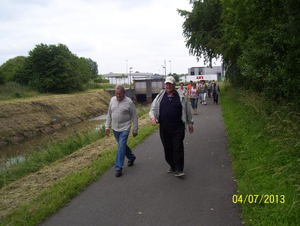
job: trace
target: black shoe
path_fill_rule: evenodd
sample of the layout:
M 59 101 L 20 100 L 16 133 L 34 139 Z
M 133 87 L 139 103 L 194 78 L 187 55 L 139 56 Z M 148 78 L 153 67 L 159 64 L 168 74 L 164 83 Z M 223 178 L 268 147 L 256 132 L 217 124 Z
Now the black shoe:
M 171 166 L 167 171 L 167 173 L 173 173 L 174 171 L 174 170 Z
M 134 157 L 134 159 L 130 161 L 129 160 L 127 166 L 133 166 L 134 162 L 136 159 L 136 157 Z
M 175 173 L 175 176 L 178 177 L 185 176 L 185 173 L 182 172 L 177 170 Z
M 120 170 L 116 170 L 116 177 L 121 177 L 122 175 L 122 171 Z

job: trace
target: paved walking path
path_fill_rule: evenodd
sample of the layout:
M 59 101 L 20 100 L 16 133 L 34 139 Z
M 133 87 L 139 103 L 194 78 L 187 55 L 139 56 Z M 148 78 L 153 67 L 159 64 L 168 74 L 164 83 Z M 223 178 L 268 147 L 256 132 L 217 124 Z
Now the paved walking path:
M 193 134 L 186 133 L 184 142 L 185 146 L 185 166 L 184 171 L 187 175 L 183 178 L 176 178 L 173 173 L 166 172 L 169 167 L 164 159 L 163 148 L 159 136 L 158 131 L 149 137 L 133 150 L 137 158 L 133 167 L 124 166 L 122 177 L 116 179 L 114 167 L 103 175 L 69 203 L 46 221 L 43 225 L 78 226 L 86 225 L 90 226 L 95 225 L 113 226 L 117 225 L 132 226 L 167 226 L 171 225 L 216 226 L 233 226 L 242 224 L 237 214 L 239 210 L 238 206 L 232 202 L 232 197 L 236 192 L 236 185 L 232 178 L 231 162 L 226 149 L 226 134 L 220 105 L 214 105 L 212 99 L 208 99 L 208 104 L 198 106 L 198 114 L 193 116 L 195 122 Z

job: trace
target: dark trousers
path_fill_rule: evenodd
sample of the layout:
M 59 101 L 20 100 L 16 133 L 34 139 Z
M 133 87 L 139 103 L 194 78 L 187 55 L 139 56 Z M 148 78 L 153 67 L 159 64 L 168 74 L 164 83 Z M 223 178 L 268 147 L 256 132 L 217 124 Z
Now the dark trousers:
M 175 170 L 183 171 L 184 165 L 184 147 L 183 142 L 185 135 L 185 127 L 183 123 L 178 123 L 180 124 L 172 125 L 160 125 L 160 137 L 164 148 L 165 158 L 166 162 Z
M 218 104 L 218 94 L 217 93 L 213 93 L 214 103 Z

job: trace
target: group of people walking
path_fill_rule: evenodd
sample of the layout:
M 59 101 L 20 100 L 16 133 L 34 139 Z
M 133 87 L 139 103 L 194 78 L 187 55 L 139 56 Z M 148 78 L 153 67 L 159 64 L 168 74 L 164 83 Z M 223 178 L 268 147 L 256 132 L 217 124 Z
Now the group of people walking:
M 212 83 L 209 81 L 207 85 L 204 80 L 201 80 L 196 83 L 192 81 L 190 81 L 190 83 L 186 89 L 183 82 L 180 83 L 180 88 L 179 86 L 178 91 L 182 92 L 190 101 L 193 110 L 193 114 L 197 116 L 197 111 L 198 99 L 200 100 L 200 104 L 205 105 L 207 105 L 206 99 L 207 95 L 210 99 L 211 96 L 213 96 L 215 105 L 216 104 L 218 104 L 218 96 L 220 92 L 219 86 L 218 86 L 214 80 Z
M 193 132 L 193 125 L 194 123 L 188 99 L 190 100 L 193 109 L 194 115 L 197 114 L 197 106 L 198 98 L 201 98 L 202 104 L 206 105 L 206 94 L 213 94 L 214 99 L 214 103 L 218 103 L 219 86 L 213 81 L 213 85 L 210 86 L 205 84 L 205 81 L 198 82 L 199 86 L 191 81 L 187 89 L 183 88 L 183 83 L 180 84 L 180 88 L 176 90 L 176 85 L 175 80 L 172 76 L 168 76 L 164 82 L 165 89 L 160 92 L 153 101 L 149 113 L 152 125 L 155 126 L 159 122 L 159 132 L 161 141 L 164 149 L 165 159 L 169 167 L 167 173 L 175 173 L 175 177 L 180 177 L 185 176 L 184 170 L 184 146 L 183 141 L 185 136 L 186 126 L 191 135 Z M 133 166 L 136 159 L 136 157 L 128 146 L 127 142 L 131 126 L 133 120 L 133 137 L 138 136 L 138 118 L 134 104 L 131 99 L 125 96 L 126 89 L 119 84 L 115 89 L 116 96 L 112 97 L 109 105 L 107 119 L 105 125 L 105 132 L 108 137 L 111 128 L 118 143 L 118 147 L 115 162 L 116 178 L 121 176 L 126 155 L 128 161 L 128 166 Z

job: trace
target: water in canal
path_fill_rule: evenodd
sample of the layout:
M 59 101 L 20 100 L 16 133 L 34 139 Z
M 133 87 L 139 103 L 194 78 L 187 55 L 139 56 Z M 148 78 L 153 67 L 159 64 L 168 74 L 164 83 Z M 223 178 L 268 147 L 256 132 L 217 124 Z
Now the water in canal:
M 40 148 L 44 146 L 48 142 L 52 139 L 54 141 L 59 141 L 67 138 L 76 134 L 77 133 L 81 133 L 87 130 L 98 129 L 102 126 L 106 118 L 106 114 L 101 116 L 97 117 L 67 126 L 44 133 L 15 142 L 12 144 L 4 145 L 0 146 L 0 163 L 6 162 L 10 159 L 22 159 L 23 154 L 33 152 L 36 148 Z

